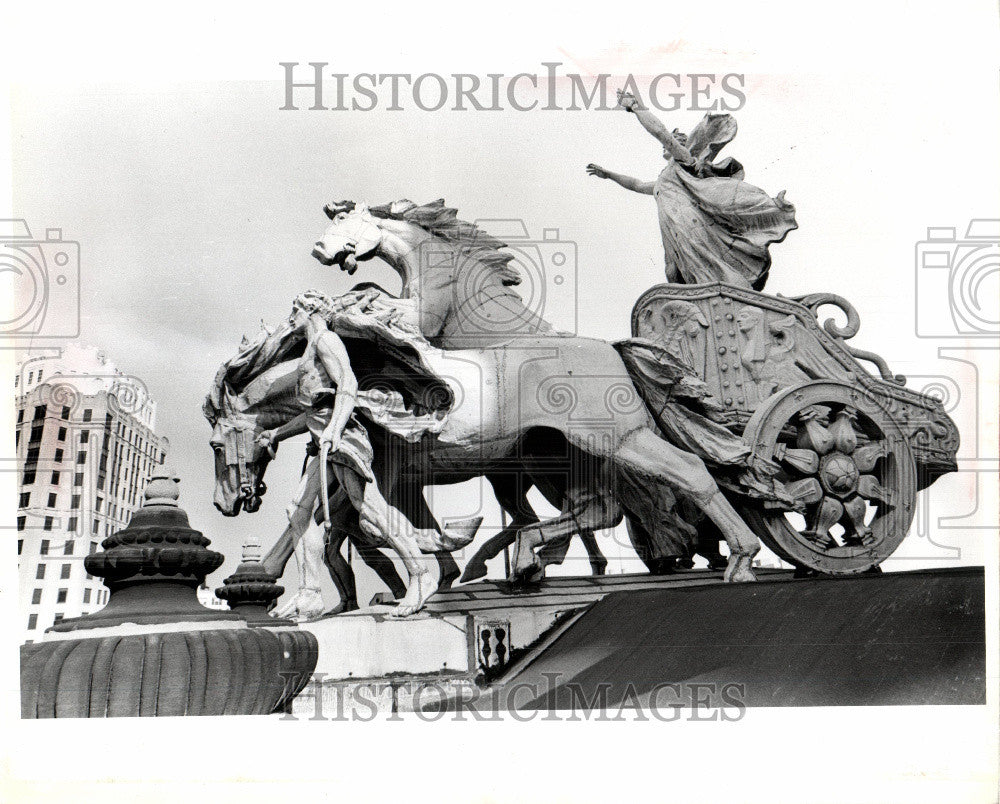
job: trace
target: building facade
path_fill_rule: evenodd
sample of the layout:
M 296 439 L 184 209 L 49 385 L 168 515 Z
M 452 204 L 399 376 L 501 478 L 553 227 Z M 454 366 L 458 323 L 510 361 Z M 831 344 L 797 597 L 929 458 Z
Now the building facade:
M 168 442 L 155 434 L 156 406 L 140 379 L 122 373 L 99 350 L 70 345 L 57 357 L 30 358 L 19 365 L 15 380 L 16 418 L 15 436 L 19 475 L 19 496 L 17 517 L 20 599 L 25 641 L 37 641 L 55 621 L 92 613 L 106 604 L 109 591 L 83 568 L 85 555 L 97 551 L 102 540 L 127 525 L 133 511 L 141 505 L 142 493 L 155 465 L 163 462 Z

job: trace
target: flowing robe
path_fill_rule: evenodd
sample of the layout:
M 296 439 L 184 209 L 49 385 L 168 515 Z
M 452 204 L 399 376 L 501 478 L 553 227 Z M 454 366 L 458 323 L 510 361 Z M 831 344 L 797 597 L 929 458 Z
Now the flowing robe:
M 731 157 L 716 163 L 713 158 L 736 134 L 736 122 L 731 116 L 708 114 L 696 127 L 688 139 L 690 161 L 684 162 L 671 158 L 654 183 L 654 193 L 667 266 L 675 269 L 682 284 L 721 282 L 760 290 L 765 284 L 771 261 L 768 246 L 779 241 L 797 227 L 794 207 L 784 200 L 784 191 L 774 198 L 744 180 L 743 166 Z

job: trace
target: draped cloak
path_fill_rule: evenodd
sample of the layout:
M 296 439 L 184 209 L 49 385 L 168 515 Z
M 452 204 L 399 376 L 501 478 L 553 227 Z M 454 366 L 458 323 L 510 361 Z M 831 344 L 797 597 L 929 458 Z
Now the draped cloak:
M 671 158 L 653 185 L 666 263 L 676 269 L 680 282 L 687 284 L 721 282 L 761 290 L 765 284 L 771 261 L 768 246 L 779 241 L 797 227 L 794 206 L 784 200 L 784 191 L 774 199 L 760 189 L 746 182 L 742 165 L 731 157 L 714 163 L 715 156 L 736 135 L 736 121 L 730 114 L 707 114 L 691 133 L 686 146 L 691 158 L 686 163 Z

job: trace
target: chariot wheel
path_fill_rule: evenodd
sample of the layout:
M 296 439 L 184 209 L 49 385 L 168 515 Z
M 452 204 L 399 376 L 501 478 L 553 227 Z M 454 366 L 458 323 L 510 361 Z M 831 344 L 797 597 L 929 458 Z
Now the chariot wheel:
M 802 506 L 801 512 L 778 512 L 746 507 L 741 514 L 771 550 L 791 564 L 835 575 L 857 574 L 869 570 L 888 558 L 905 538 L 914 515 L 917 487 L 915 463 L 904 433 L 888 413 L 886 401 L 866 389 L 837 382 L 821 380 L 786 389 L 771 397 L 756 411 L 744 430 L 744 440 L 752 450 L 753 458 L 778 468 L 777 479 Z

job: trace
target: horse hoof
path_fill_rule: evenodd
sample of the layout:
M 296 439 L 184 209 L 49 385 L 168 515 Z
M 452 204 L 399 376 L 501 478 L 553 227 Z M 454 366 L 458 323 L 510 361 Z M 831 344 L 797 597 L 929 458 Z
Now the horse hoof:
M 477 580 L 486 576 L 488 571 L 486 565 L 478 563 L 474 564 L 470 563 L 466 568 L 460 579 L 461 583 L 471 582 Z
M 752 558 L 749 556 L 743 556 L 737 555 L 731 557 L 723 576 L 723 581 L 727 583 L 755 582 L 757 579 L 752 569 Z

